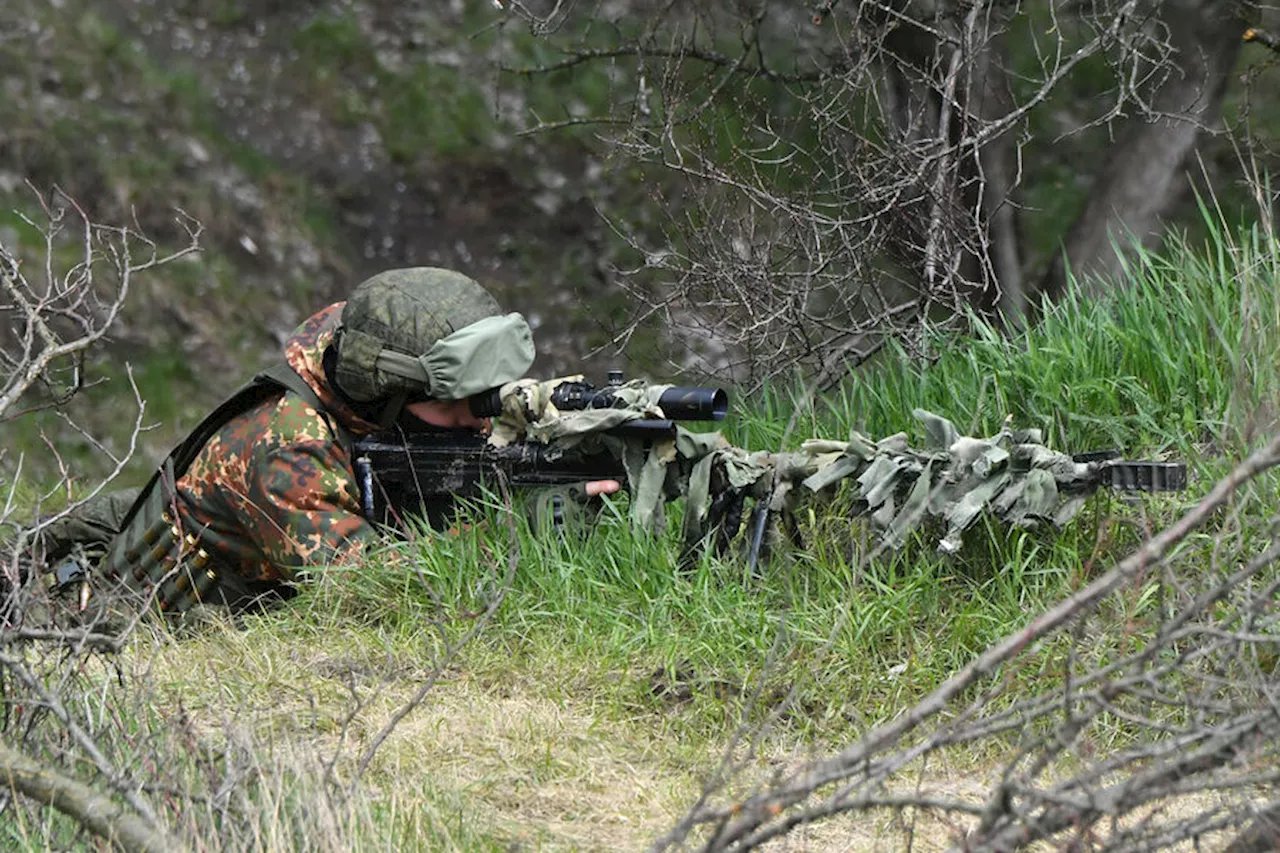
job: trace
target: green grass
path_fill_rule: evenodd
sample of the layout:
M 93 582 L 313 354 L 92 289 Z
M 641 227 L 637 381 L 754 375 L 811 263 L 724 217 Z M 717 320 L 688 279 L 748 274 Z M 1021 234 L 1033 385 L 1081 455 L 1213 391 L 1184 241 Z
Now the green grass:
M 1280 273 L 1280 256 L 1255 229 L 1234 235 L 1214 226 L 1214 215 L 1205 211 L 1210 237 L 1204 245 L 1189 245 L 1175 236 L 1164 253 L 1138 251 L 1128 265 L 1126 285 L 1095 301 L 1074 293 L 1047 309 L 1041 321 L 1025 333 L 1006 338 L 977 319 L 972 337 L 937 337 L 929 343 L 936 357 L 922 364 L 893 349 L 818 403 L 792 440 L 817 432 L 842 434 L 853 428 L 877 437 L 900 431 L 917 432 L 912 410 L 919 407 L 943 414 L 968 434 L 994 434 L 1008 415 L 1016 426 L 1040 428 L 1053 447 L 1072 451 L 1116 447 L 1127 453 L 1196 453 L 1207 446 L 1236 452 L 1273 424 L 1280 388 L 1272 357 L 1280 345 L 1280 300 L 1273 285 Z M 767 444 L 778 439 L 799 394 L 776 390 L 766 396 L 764 422 L 747 422 L 732 433 Z
M 1257 440 L 1274 430 L 1280 402 L 1275 356 L 1280 350 L 1280 252 L 1265 234 L 1222 225 L 1228 217 L 1204 206 L 1200 237 L 1134 255 L 1122 286 L 1098 301 L 1070 294 L 1024 334 L 1006 338 L 975 320 L 971 337 L 935 336 L 922 363 L 893 348 L 817 402 L 803 388 L 775 387 L 736 407 L 725 433 L 750 449 L 792 447 L 811 435 L 920 433 L 911 413 L 918 406 L 949 416 L 964 433 L 993 434 L 1005 419 L 1040 428 L 1058 450 L 1118 447 L 1128 456 L 1185 458 L 1195 478 L 1187 494 L 1130 500 L 1102 493 L 1061 533 L 975 525 L 959 555 L 941 558 L 923 537 L 896 553 L 866 560 L 868 531 L 835 509 L 814 506 L 801 517 L 808 551 L 776 560 L 749 578 L 740 559 L 707 557 L 681 571 L 675 525 L 658 539 L 631 531 L 620 508 L 582 541 L 540 538 L 516 517 L 519 567 L 491 623 L 453 659 L 442 682 L 380 752 L 360 795 L 326 813 L 315 757 L 334 755 L 348 718 L 356 721 L 337 767 L 346 774 L 358 752 L 493 598 L 510 545 L 505 515 L 490 509 L 461 535 L 422 534 L 355 568 L 330 568 L 286 608 L 130 651 L 141 681 L 101 679 L 84 693 L 90 717 L 128 729 L 110 757 L 131 768 L 149 743 L 197 790 L 233 789 L 239 824 L 215 810 L 165 813 L 217 849 L 572 849 L 639 847 L 690 801 L 730 732 L 792 698 L 762 751 L 761 769 L 832 747 L 897 714 L 990 644 L 1092 578 L 1190 505 Z M 322 106 L 349 124 L 374 121 L 395 157 L 406 164 L 422 153 L 469 157 L 495 126 L 482 81 L 463 81 L 455 69 L 423 63 L 400 75 L 383 70 L 353 19 L 321 16 L 295 36 L 304 78 L 328 99 Z M 270 181 L 271 204 L 322 246 L 341 235 L 334 206 L 256 150 L 226 136 L 200 77 L 142 57 L 106 23 L 88 16 L 79 33 L 122 82 L 160 93 L 163 109 L 254 181 Z M 150 138 L 135 119 L 102 113 L 86 101 L 84 112 L 49 128 L 70 154 L 25 149 L 25 167 L 59 175 L 81 152 L 92 182 L 167 194 L 179 162 L 167 148 L 129 153 Z M 1279 503 L 1273 476 L 1178 552 L 1174 565 L 1190 569 L 1233 564 L 1266 541 Z M 1149 636 L 1140 626 L 1160 605 L 1160 586 L 1151 579 L 1104 602 L 1087 653 L 1102 661 Z M 0 815 L 0 846 L 17 849 L 97 849 L 59 818 L 11 806 Z M 183 360 L 163 353 L 140 362 L 136 375 L 155 420 L 192 414 L 162 389 L 193 380 Z M 173 271 L 171 286 L 192 289 L 237 280 L 229 253 L 213 245 L 200 266 Z M 1053 684 L 1066 648 L 1049 642 L 1033 666 L 1011 674 L 1015 696 Z M 531 106 L 551 122 L 566 115 L 570 75 L 550 75 L 526 90 Z M 52 417 L 0 425 L 4 450 L 41 454 L 40 429 L 57 425 Z M 573 81 L 574 110 L 604 112 L 618 85 L 603 74 Z M 81 94 L 108 71 L 69 50 L 60 66 L 68 90 Z M 369 99 L 338 68 L 376 76 L 380 100 Z M 248 4 L 222 1 L 210 14 L 234 24 Z M 90 451 L 71 447 L 65 457 L 76 471 L 88 471 Z M 506 33 L 522 50 L 537 51 L 540 41 Z M 716 145 L 739 136 L 729 114 Z M 1105 734 L 1119 742 L 1134 734 L 1118 722 Z M 968 759 L 979 764 L 994 755 L 976 746 Z M 200 214 L 208 201 L 179 199 Z M 1057 192 L 1043 204 L 1071 205 Z M 35 501 L 24 482 L 18 503 Z
M 619 502 L 584 539 L 536 535 L 519 514 L 481 506 L 461 533 L 418 532 L 357 566 L 322 569 L 288 606 L 144 651 L 156 708 L 181 708 L 201 724 L 196 743 L 216 752 L 229 714 L 258 747 L 338 756 L 343 776 L 398 704 L 438 666 L 446 676 L 371 763 L 361 797 L 342 806 L 334 835 L 357 848 L 384 834 L 451 849 L 607 849 L 644 843 L 688 800 L 730 734 L 788 702 L 762 746 L 756 769 L 836 747 L 900 713 L 984 649 L 1082 585 L 1182 513 L 1275 424 L 1280 308 L 1274 291 L 1280 249 L 1255 231 L 1227 232 L 1206 212 L 1210 242 L 1136 255 L 1124 286 L 1094 303 L 1071 295 L 1025 334 L 1006 339 L 980 326 L 971 338 L 936 338 L 927 364 L 891 352 L 814 406 L 804 406 L 790 435 L 782 432 L 804 391 L 774 388 L 749 407 L 740 402 L 727 428 L 734 441 L 756 449 L 792 446 L 812 434 L 843 438 L 853 428 L 878 436 L 914 427 L 911 409 L 925 407 L 950 416 L 964 432 L 993 434 L 1008 414 L 1017 426 L 1039 426 L 1059 448 L 1121 447 L 1129 456 L 1169 455 L 1188 460 L 1194 479 L 1186 494 L 1131 498 L 1098 494 L 1064 532 L 1016 530 L 980 522 L 954 557 L 939 557 L 923 535 L 896 553 L 868 558 L 869 531 L 838 502 L 801 511 L 807 551 L 779 557 L 749 577 L 740 558 L 704 556 L 688 570 L 678 567 L 677 511 L 660 537 L 633 531 Z M 1009 681 L 1007 701 L 1055 686 L 1068 660 L 1104 662 L 1148 641 L 1163 593 L 1150 578 L 1107 599 L 1092 616 L 1086 643 L 1054 637 L 1035 649 L 1028 664 L 992 675 Z M 1171 562 L 1176 570 L 1199 573 L 1237 564 L 1267 541 L 1280 504 L 1273 475 L 1243 494 L 1231 512 L 1182 546 Z M 261 785 L 245 796 L 274 838 L 287 839 L 314 806 L 315 768 L 263 764 Z M 1137 733 L 1117 716 L 1090 735 L 1105 745 L 1125 743 Z M 444 659 L 499 593 L 502 601 L 474 640 Z M 971 746 L 958 758 L 980 766 L 1000 755 L 1000 741 Z M 65 834 L 7 823 L 10 839 L 65 839 Z M 503 580 L 514 535 L 519 562 L 508 587 Z M 620 804 L 633 791 L 646 792 L 636 804 Z
M 656 539 L 629 530 L 620 509 L 583 541 L 544 540 L 519 527 L 521 566 L 493 623 L 466 655 L 495 679 L 548 655 L 579 661 L 588 691 L 606 696 L 616 715 L 661 714 L 665 703 L 652 689 L 655 671 L 688 680 L 694 711 L 687 721 L 705 737 L 719 736 L 739 721 L 724 693 L 781 695 L 794 687 L 811 716 L 798 724 L 838 738 L 842 708 L 857 708 L 858 726 L 885 719 L 1034 613 L 1067 594 L 1180 513 L 1253 442 L 1278 391 L 1264 356 L 1276 352 L 1275 251 L 1253 233 L 1234 238 L 1219 232 L 1206 253 L 1177 245 L 1164 255 L 1141 254 L 1133 264 L 1131 286 L 1094 305 L 1072 296 L 1029 333 L 1009 340 L 982 329 L 975 338 L 937 341 L 941 356 L 925 366 L 887 357 L 826 400 L 793 431 L 786 445 L 813 434 L 841 437 L 854 426 L 876 436 L 914 427 L 910 411 L 919 405 L 951 416 L 963 430 L 992 434 L 1009 413 L 1017 425 L 1039 425 L 1055 444 L 1075 449 L 1117 445 L 1133 456 L 1169 455 L 1189 461 L 1195 478 L 1189 494 L 1128 500 L 1102 493 L 1064 532 L 1007 530 L 993 524 L 971 528 L 963 551 L 949 560 L 933 554 L 927 539 L 866 563 L 863 525 L 813 506 L 803 527 L 812 550 L 771 564 L 761 577 L 745 578 L 741 559 L 705 557 L 690 571 L 679 571 L 676 532 Z M 298 600 L 285 619 L 334 625 L 363 625 L 396 647 L 432 619 L 480 609 L 508 546 L 504 525 L 490 516 L 462 537 L 423 536 L 390 559 L 336 574 Z M 749 448 L 777 447 L 794 395 L 774 388 L 757 411 L 737 411 L 728 432 Z M 1118 623 L 1139 616 L 1149 597 L 1114 601 L 1104 616 Z M 787 668 L 760 674 L 782 631 Z M 1265 518 L 1275 502 L 1261 490 L 1252 500 L 1249 517 Z M 1238 545 L 1247 551 L 1266 531 L 1249 527 Z M 1190 564 L 1206 555 L 1193 549 L 1180 558 Z M 904 665 L 900 676 L 886 680 L 885 671 Z
M 1072 296 L 1028 333 L 1010 340 L 981 329 L 976 337 L 937 342 L 941 355 L 926 366 L 890 358 L 859 375 L 792 431 L 788 445 L 812 434 L 841 436 L 856 427 L 876 436 L 914 427 L 909 411 L 917 405 L 950 415 L 963 430 L 993 434 L 1007 414 L 1019 425 L 1039 425 L 1053 443 L 1072 450 L 1117 445 L 1133 456 L 1169 455 L 1188 461 L 1194 478 L 1189 493 L 1129 500 L 1103 493 L 1062 533 L 976 526 L 958 556 L 934 556 L 926 538 L 866 563 L 862 526 L 814 506 L 803 528 L 812 551 L 770 565 L 760 578 L 744 578 L 741 560 L 705 557 L 690 571 L 679 571 L 676 532 L 657 539 L 631 532 L 618 511 L 582 542 L 539 539 L 520 527 L 521 566 L 493 624 L 476 644 L 485 666 L 506 666 L 499 649 L 524 662 L 553 650 L 598 673 L 594 688 L 618 700 L 617 714 L 662 705 L 644 694 L 653 671 L 688 673 L 714 732 L 738 722 L 722 695 L 725 684 L 743 693 L 797 689 L 818 720 L 836 717 L 839 707 L 858 707 L 860 724 L 887 718 L 1035 612 L 1067 594 L 1177 516 L 1267 429 L 1279 389 L 1267 359 L 1277 348 L 1276 249 L 1253 232 L 1231 236 L 1219 230 L 1205 250 L 1178 244 L 1162 255 L 1140 254 L 1131 266 L 1131 284 L 1096 304 Z M 443 613 L 476 610 L 508 544 L 503 525 L 491 517 L 461 537 L 423 536 L 393 560 L 373 563 L 307 593 L 287 618 L 363 624 L 396 637 Z M 793 395 L 774 389 L 757 411 L 737 411 L 729 434 L 747 447 L 777 447 Z M 1261 488 L 1251 498 L 1236 546 L 1244 552 L 1261 540 L 1276 500 Z M 1104 618 L 1131 621 L 1150 601 L 1141 593 L 1112 603 Z M 782 630 L 788 675 L 759 673 Z M 1193 547 L 1178 557 L 1188 566 L 1208 556 Z M 886 670 L 906 663 L 902 676 L 885 683 Z

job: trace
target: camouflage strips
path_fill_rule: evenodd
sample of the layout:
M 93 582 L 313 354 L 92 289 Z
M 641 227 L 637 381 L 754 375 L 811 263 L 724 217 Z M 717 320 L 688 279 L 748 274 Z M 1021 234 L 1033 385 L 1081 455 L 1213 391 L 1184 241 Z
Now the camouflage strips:
M 832 494 L 839 483 L 851 482 L 858 514 L 868 516 L 879 529 L 883 546 L 897 548 L 930 517 L 942 520 L 948 526 L 937 547 L 946 554 L 959 550 L 963 532 L 985 511 L 1014 526 L 1033 527 L 1045 521 L 1058 526 L 1068 523 L 1099 483 L 1100 463 L 1076 463 L 1070 456 L 1044 447 L 1039 431 L 1004 429 L 989 438 L 962 437 L 948 419 L 917 408 L 926 438 L 924 450 L 911 450 L 902 432 L 878 441 L 855 432 L 847 442 L 809 438 L 796 452 L 752 452 L 730 445 L 717 433 L 692 433 L 679 428 L 674 439 L 641 444 L 601 432 L 633 418 L 663 418 L 657 399 L 665 385 L 648 390 L 636 381 L 627 407 L 561 413 L 546 401 L 558 380 L 540 384 L 526 380 L 504 388 L 504 411 L 494 424 L 493 444 L 522 440 L 543 441 L 568 452 L 586 442 L 601 442 L 622 459 L 628 473 L 632 522 L 645 529 L 659 525 L 665 497 L 687 496 L 684 524 L 686 542 L 703 537 L 710 499 L 718 492 L 732 491 L 766 504 L 775 515 L 794 511 L 805 499 Z
M 503 385 L 498 392 L 503 406 L 500 416 L 494 419 L 490 443 L 500 447 L 525 439 L 570 449 L 586 438 L 633 420 L 664 417 L 658 401 L 670 385 L 649 385 L 641 380 L 632 380 L 610 390 L 618 404 L 608 408 L 591 408 L 560 411 L 552 401 L 552 396 L 560 384 L 582 382 L 583 375 L 574 375 L 545 381 L 521 379 Z

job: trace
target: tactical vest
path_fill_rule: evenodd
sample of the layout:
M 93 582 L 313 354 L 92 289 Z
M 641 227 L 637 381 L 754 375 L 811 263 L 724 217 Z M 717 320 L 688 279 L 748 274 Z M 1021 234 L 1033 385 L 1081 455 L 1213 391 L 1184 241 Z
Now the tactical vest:
M 222 570 L 199 542 L 199 530 L 183 530 L 176 508 L 175 484 L 183 476 L 208 441 L 228 422 L 283 391 L 297 395 L 323 417 L 335 438 L 349 452 L 353 442 L 352 436 L 338 421 L 327 414 L 314 390 L 289 365 L 281 363 L 260 373 L 210 413 L 166 458 L 135 499 L 96 571 L 119 582 L 140 596 L 149 596 L 157 586 L 156 601 L 162 613 L 179 613 L 199 602 L 237 605 L 254 596 L 256 591 L 236 573 Z

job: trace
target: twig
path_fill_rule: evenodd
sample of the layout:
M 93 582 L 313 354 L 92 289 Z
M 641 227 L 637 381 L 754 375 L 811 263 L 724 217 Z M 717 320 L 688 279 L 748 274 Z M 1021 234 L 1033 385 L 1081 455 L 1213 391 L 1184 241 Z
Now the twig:
M 501 604 L 515 577 L 520 555 L 519 538 L 509 487 L 499 471 L 495 469 L 495 476 L 503 497 L 510 541 L 507 564 L 501 585 L 484 610 L 464 635 L 455 642 L 447 646 L 444 652 L 437 660 L 431 673 L 411 698 L 400 707 L 377 734 L 364 753 L 358 763 L 349 791 L 353 792 L 377 751 L 402 720 L 417 707 L 439 680 L 458 653 L 486 626 Z
M 14 630 L 7 630 L 0 634 L 0 645 L 12 645 L 36 641 L 53 642 L 79 649 L 86 649 L 113 654 L 119 653 L 123 646 L 123 638 L 119 635 L 98 633 L 82 630 L 57 630 L 26 628 L 21 628 Z
M 142 853 L 169 853 L 185 849 L 166 834 L 156 829 L 109 798 L 95 792 L 87 786 L 42 765 L 0 742 L 0 778 L 11 790 L 54 808 L 72 818 L 94 834 L 109 841 L 124 850 Z
M 1270 49 L 1275 52 L 1280 53 L 1280 40 L 1263 30 L 1258 28 L 1250 27 L 1244 33 L 1242 37 L 1243 41 L 1248 42 L 1256 42 Z
M 925 721 L 935 717 L 982 678 L 1014 660 L 1020 653 L 1095 607 L 1105 597 L 1157 565 L 1175 547 L 1229 502 L 1242 486 L 1280 462 L 1280 434 L 1267 445 L 1254 453 L 1216 484 L 1209 494 L 1175 524 L 1153 537 L 1106 574 L 1037 617 L 1020 630 L 995 643 L 928 696 L 891 722 L 878 727 L 848 748 L 828 758 L 809 763 L 802 770 L 743 801 L 723 806 L 695 808 L 679 823 L 680 831 L 668 835 L 654 847 L 655 851 L 675 844 L 696 824 L 715 824 L 719 826 L 707 850 L 752 849 L 791 830 L 805 819 L 820 816 L 831 810 L 819 803 L 796 815 L 788 810 L 829 786 L 856 773 L 875 779 L 948 739 L 955 727 L 944 727 L 915 746 L 892 750 Z M 1227 754 L 1221 751 L 1180 756 L 1179 774 L 1201 769 L 1212 755 Z M 1220 586 L 1225 591 L 1239 587 L 1239 577 Z M 1146 681 L 1158 675 L 1138 670 L 1136 677 Z M 1255 571 L 1271 554 L 1263 554 L 1251 567 Z M 973 701 L 973 710 L 989 700 L 986 695 Z M 1164 645 L 1156 641 L 1145 654 L 1153 654 Z M 1046 827 L 1067 825 L 1055 816 Z M 1246 720 L 1241 719 L 1242 733 L 1250 731 Z M 1213 590 L 1200 603 L 1213 600 Z M 1118 788 L 1110 797 L 1122 796 Z

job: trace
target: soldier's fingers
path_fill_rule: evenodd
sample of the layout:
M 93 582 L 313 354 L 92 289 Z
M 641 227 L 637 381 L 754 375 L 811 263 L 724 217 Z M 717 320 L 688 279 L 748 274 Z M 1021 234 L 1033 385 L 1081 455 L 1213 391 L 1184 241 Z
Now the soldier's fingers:
M 585 484 L 585 492 L 588 497 L 594 497 L 600 495 L 617 493 L 621 488 L 621 483 L 616 480 L 602 480 L 600 481 L 592 481 Z

